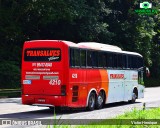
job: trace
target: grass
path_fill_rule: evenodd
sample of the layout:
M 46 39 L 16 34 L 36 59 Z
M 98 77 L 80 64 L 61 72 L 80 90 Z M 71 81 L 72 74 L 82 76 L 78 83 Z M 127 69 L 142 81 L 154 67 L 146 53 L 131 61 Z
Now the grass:
M 118 125 L 105 125 L 107 121 L 111 121 L 110 120 L 106 120 L 108 119 L 101 121 L 103 122 L 92 123 L 92 125 L 79 126 L 76 128 L 94 128 L 92 127 L 97 128 L 160 128 L 160 126 L 158 125 L 140 125 L 131 124 L 131 123 L 132 119 L 133 121 L 135 120 L 140 122 L 141 120 L 146 119 L 146 121 L 152 121 L 149 119 L 160 119 L 160 108 L 155 108 L 157 109 L 142 110 L 138 110 L 134 109 L 134 110 L 130 112 L 126 112 L 125 114 L 117 116 L 115 119 L 114 117 L 115 121 L 120 121 L 119 123 L 117 122 Z M 127 121 L 126 124 L 130 123 L 131 125 L 121 125 L 121 120 L 125 124 L 125 120 Z

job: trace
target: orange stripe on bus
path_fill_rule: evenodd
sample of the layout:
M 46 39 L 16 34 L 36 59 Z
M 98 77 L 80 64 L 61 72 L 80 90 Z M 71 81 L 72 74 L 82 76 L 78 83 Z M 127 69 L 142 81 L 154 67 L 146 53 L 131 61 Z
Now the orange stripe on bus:
M 108 96 L 109 80 L 108 78 L 108 74 L 107 70 L 100 70 L 101 79 L 102 83 L 101 84 L 101 88 L 104 88 L 106 93 L 106 100 Z

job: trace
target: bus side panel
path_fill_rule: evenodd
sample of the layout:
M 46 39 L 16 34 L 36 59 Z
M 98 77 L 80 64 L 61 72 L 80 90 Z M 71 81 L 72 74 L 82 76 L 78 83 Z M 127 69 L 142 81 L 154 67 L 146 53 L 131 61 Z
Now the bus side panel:
M 108 70 L 109 80 L 109 87 L 108 96 L 107 103 L 110 103 L 122 101 L 124 100 L 125 88 L 124 83 L 125 71 L 123 70 Z
M 100 90 L 104 90 L 105 91 L 106 99 L 107 101 L 108 93 L 108 86 L 109 82 L 108 77 L 108 72 L 106 70 L 92 69 L 79 69 L 71 68 L 70 70 L 69 77 L 70 85 L 70 89 L 68 93 L 71 94 L 68 97 L 69 108 L 70 107 L 86 107 L 87 101 L 87 99 L 91 90 L 95 90 L 97 94 L 97 96 Z M 78 100 L 76 101 L 73 100 L 75 96 L 73 96 L 75 91 L 73 88 L 76 86 L 78 86 Z
M 130 70 L 126 70 L 125 73 L 125 82 L 124 86 L 125 84 L 125 89 L 124 100 L 127 101 L 132 99 L 132 98 L 133 84 L 131 80 L 132 75 L 131 77 L 130 73 L 131 75 L 131 71 Z
M 70 68 L 69 75 L 69 82 L 70 80 L 69 85 L 68 98 L 67 102 L 68 100 L 68 106 L 71 107 L 85 107 L 85 103 L 87 95 L 87 84 L 85 83 L 86 75 L 86 69 Z
M 87 100 L 89 100 L 89 96 L 92 91 L 96 92 L 96 94 L 97 96 L 99 92 L 102 87 L 101 88 L 102 84 L 102 83 L 101 79 L 102 81 L 100 70 L 98 69 L 89 69 L 87 70 L 86 83 L 88 87 Z M 89 101 L 86 101 L 86 104 L 89 104 L 87 102 Z
M 104 89 L 106 93 L 106 97 L 108 94 L 108 76 L 106 70 L 101 70 L 101 71 L 98 69 L 79 69 L 71 68 L 70 70 L 69 77 L 70 85 L 69 83 L 70 89 L 68 93 L 70 94 L 68 99 L 69 101 L 69 107 L 86 107 L 87 102 L 87 98 L 88 98 L 90 90 L 95 90 L 97 95 L 98 95 L 98 92 L 102 89 Z M 78 91 L 78 98 L 76 101 L 76 91 Z M 77 85 L 78 86 L 78 90 L 74 89 Z

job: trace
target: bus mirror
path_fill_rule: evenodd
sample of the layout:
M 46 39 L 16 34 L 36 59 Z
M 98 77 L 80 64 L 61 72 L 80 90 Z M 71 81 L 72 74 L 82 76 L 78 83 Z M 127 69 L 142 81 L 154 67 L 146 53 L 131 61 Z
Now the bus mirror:
M 146 77 L 150 77 L 150 72 L 148 67 L 146 67 Z

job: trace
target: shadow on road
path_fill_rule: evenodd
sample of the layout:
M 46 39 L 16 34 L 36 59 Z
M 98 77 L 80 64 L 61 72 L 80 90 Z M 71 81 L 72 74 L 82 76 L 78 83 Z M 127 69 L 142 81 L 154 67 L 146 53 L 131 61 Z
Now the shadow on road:
M 49 118 L 49 117 L 53 118 L 54 114 L 54 110 L 46 108 L 46 109 L 32 111 L 24 112 L 19 112 L 15 113 L 5 114 L 0 115 L 0 118 L 11 118 L 26 119 L 33 118 L 31 119 L 42 118 Z M 83 113 L 87 112 L 85 113 L 90 112 L 85 108 L 79 108 L 75 109 L 70 109 L 60 110 L 56 110 L 56 116 L 60 116 L 64 114 L 67 115 L 67 114 L 82 113 L 83 111 Z M 118 103 L 113 103 L 104 105 L 104 107 L 102 109 L 98 110 L 93 110 L 96 111 L 102 111 L 104 109 L 115 107 L 125 106 L 126 105 L 131 105 L 127 102 L 120 102 Z M 135 104 L 139 103 L 141 102 L 137 102 Z M 22 106 L 23 108 L 23 105 Z

